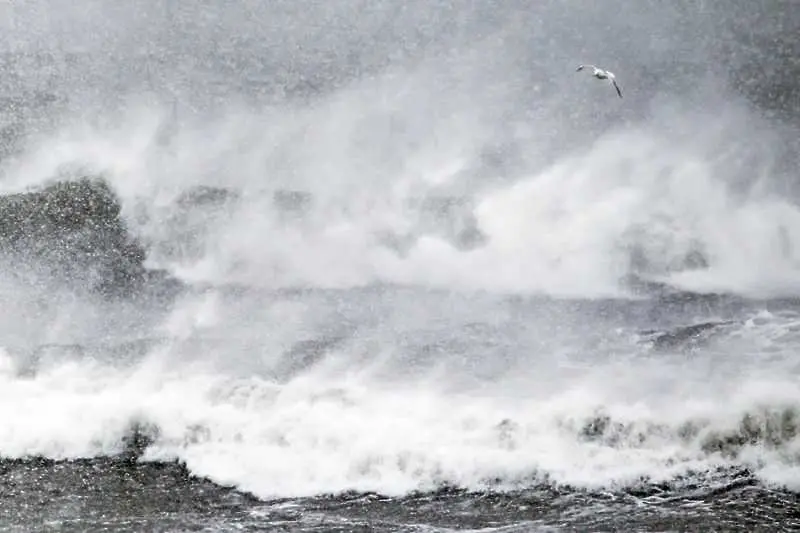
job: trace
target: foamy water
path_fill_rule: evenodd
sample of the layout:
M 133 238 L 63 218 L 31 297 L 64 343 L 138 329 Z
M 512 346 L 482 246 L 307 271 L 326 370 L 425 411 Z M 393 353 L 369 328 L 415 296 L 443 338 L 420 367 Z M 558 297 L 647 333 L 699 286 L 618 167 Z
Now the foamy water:
M 634 253 L 644 263 L 642 275 L 696 292 L 724 291 L 758 297 L 795 294 L 800 209 L 768 185 L 785 177 L 769 175 L 771 157 L 740 138 L 742 109 L 733 107 L 720 117 L 689 111 L 677 116 L 658 111 L 646 122 L 612 126 L 593 143 L 568 150 L 552 162 L 519 173 L 511 180 L 491 168 L 474 177 L 485 135 L 446 133 L 434 153 L 424 140 L 411 147 L 405 138 L 364 140 L 361 131 L 337 129 L 344 124 L 371 129 L 374 122 L 394 120 L 395 109 L 356 107 L 349 96 L 286 120 L 280 111 L 261 115 L 266 135 L 238 113 L 187 132 L 168 149 L 153 144 L 159 116 L 135 111 L 123 129 L 69 131 L 35 151 L 12 173 L 26 183 L 49 179 L 65 166 L 79 163 L 92 171 L 108 173 L 124 204 L 134 232 L 157 243 L 179 238 L 160 222 L 171 201 L 188 187 L 203 184 L 228 187 L 242 195 L 233 212 L 199 227 L 205 252 L 198 258 L 177 262 L 154 253 L 150 262 L 192 282 L 235 283 L 272 288 L 297 286 L 354 288 L 380 282 L 444 288 L 591 297 L 621 294 L 619 280 L 630 272 Z M 422 213 L 414 204 L 429 195 L 469 199 L 461 215 L 472 216 L 485 244 L 466 251 L 438 232 L 417 227 Z M 301 224 L 287 224 L 277 211 L 272 193 L 284 189 L 311 194 L 311 207 Z M 386 244 L 384 235 L 413 236 L 403 255 Z M 702 271 L 686 271 L 686 257 L 699 252 L 705 261 Z M 138 227 L 133 213 L 151 212 L 149 221 Z M 213 151 L 197 151 L 210 137 Z M 375 159 L 375 150 L 388 152 L 390 159 Z M 685 132 L 681 129 L 694 120 L 697 126 Z M 536 144 L 522 145 L 523 150 L 537 150 Z M 743 167 L 742 159 L 756 162 Z
M 72 458 L 118 453 L 134 424 L 154 438 L 144 460 L 182 460 L 194 474 L 267 497 L 305 496 L 354 490 L 397 495 L 447 484 L 472 489 L 511 488 L 544 481 L 594 489 L 631 486 L 643 480 L 668 481 L 680 475 L 728 466 L 748 466 L 766 481 L 793 487 L 800 444 L 795 426 L 800 405 L 791 350 L 797 316 L 753 315 L 714 349 L 689 358 L 677 353 L 647 353 L 622 334 L 602 347 L 576 335 L 575 316 L 559 312 L 555 331 L 532 312 L 505 323 L 502 304 L 476 301 L 480 311 L 457 311 L 445 326 L 437 324 L 454 302 L 443 296 L 413 303 L 414 293 L 394 294 L 394 303 L 417 311 L 417 316 L 388 318 L 392 307 L 380 299 L 352 296 L 349 305 L 366 305 L 381 318 L 379 328 L 367 328 L 312 363 L 288 375 L 278 376 L 280 343 L 270 336 L 301 337 L 313 322 L 318 333 L 336 324 L 313 319 L 323 301 L 304 307 L 296 300 L 270 304 L 273 308 L 258 319 L 295 305 L 294 325 L 306 325 L 292 334 L 291 314 L 282 315 L 287 324 L 263 322 L 261 339 L 197 342 L 192 353 L 177 340 L 154 349 L 132 366 L 90 358 L 45 362 L 33 376 L 17 373 L 19 360 L 7 353 L 3 358 L 1 454 L 8 457 L 38 456 Z M 171 317 L 172 328 L 185 328 L 189 317 L 196 336 L 220 337 L 244 315 L 209 322 L 210 309 L 224 310 L 224 298 L 184 307 L 184 321 Z M 515 340 L 510 357 L 496 339 L 458 328 L 472 317 L 492 311 L 505 337 Z M 359 313 L 330 309 L 342 321 L 352 320 Z M 547 330 L 558 333 L 546 344 L 540 335 Z
M 315 50 L 288 25 L 271 28 L 275 43 L 295 43 L 282 67 L 242 79 L 204 70 L 187 59 L 154 71 L 149 90 L 108 82 L 102 102 L 63 81 L 51 84 L 75 100 L 53 128 L 36 132 L 16 155 L 4 160 L 2 188 L 9 193 L 81 172 L 102 174 L 120 197 L 125 223 L 148 246 L 148 262 L 189 285 L 188 293 L 164 305 L 112 304 L 46 291 L 0 276 L 3 301 L 0 367 L 0 457 L 91 457 L 119 453 L 135 425 L 152 438 L 143 460 L 181 460 L 192 473 L 269 498 L 364 490 L 396 495 L 448 485 L 471 489 L 556 484 L 606 490 L 724 468 L 750 468 L 761 480 L 800 490 L 798 317 L 750 301 L 737 310 L 638 307 L 623 280 L 630 274 L 692 292 L 765 298 L 797 296 L 800 210 L 789 191 L 797 169 L 782 167 L 781 150 L 791 134 L 766 118 L 713 71 L 690 68 L 713 63 L 715 46 L 691 51 L 673 77 L 674 55 L 662 28 L 679 27 L 696 44 L 710 18 L 669 27 L 678 14 L 642 15 L 650 25 L 589 13 L 576 37 L 572 8 L 543 5 L 530 20 L 509 8 L 478 37 L 465 22 L 434 51 L 333 77 L 304 96 L 268 92 L 270 77 L 351 64 L 348 39 L 381 18 L 373 12 L 348 34 L 332 14 Z M 641 342 L 640 330 L 669 328 L 726 317 L 734 324 L 696 351 L 656 350 Z M 621 26 L 625 37 L 597 53 L 625 82 L 621 101 L 602 84 L 574 76 L 574 67 Z M 447 231 L 456 218 L 419 207 L 433 197 L 462 200 L 482 240 L 473 246 L 460 245 Z M 200 206 L 186 225 L 175 223 L 176 198 L 202 184 L 238 195 L 219 212 Z M 288 191 L 308 195 L 310 207 L 293 221 L 275 202 L 275 194 Z M 241 27 L 220 18 L 218 33 L 262 38 L 242 14 Z M 131 340 L 148 341 L 121 356 L 113 346 Z M 214 66 L 227 42 L 214 32 Z M 434 36 L 446 29 L 407 23 Z M 305 64 L 301 49 L 321 64 Z M 137 48 L 129 63 L 150 53 Z

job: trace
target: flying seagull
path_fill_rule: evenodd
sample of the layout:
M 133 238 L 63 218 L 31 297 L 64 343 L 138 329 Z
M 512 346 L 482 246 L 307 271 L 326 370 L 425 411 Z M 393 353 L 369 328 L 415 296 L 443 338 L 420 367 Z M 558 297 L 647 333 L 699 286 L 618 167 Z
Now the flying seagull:
M 620 98 L 622 98 L 622 92 L 615 79 L 615 75 L 611 72 L 606 70 L 601 69 L 593 65 L 579 65 L 575 71 L 580 71 L 586 68 L 592 68 L 592 75 L 598 79 L 603 80 L 608 80 L 614 87 L 616 91 Z

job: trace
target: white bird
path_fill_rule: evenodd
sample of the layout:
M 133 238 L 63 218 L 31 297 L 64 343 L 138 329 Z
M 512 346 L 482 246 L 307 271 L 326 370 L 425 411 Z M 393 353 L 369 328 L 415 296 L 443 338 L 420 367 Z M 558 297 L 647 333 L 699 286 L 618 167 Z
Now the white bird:
M 616 81 L 615 76 L 612 72 L 605 70 L 599 68 L 593 65 L 579 65 L 575 71 L 580 71 L 586 68 L 592 68 L 592 75 L 597 78 L 603 80 L 608 80 L 614 87 L 616 91 L 620 98 L 622 98 L 622 93 L 620 88 Z

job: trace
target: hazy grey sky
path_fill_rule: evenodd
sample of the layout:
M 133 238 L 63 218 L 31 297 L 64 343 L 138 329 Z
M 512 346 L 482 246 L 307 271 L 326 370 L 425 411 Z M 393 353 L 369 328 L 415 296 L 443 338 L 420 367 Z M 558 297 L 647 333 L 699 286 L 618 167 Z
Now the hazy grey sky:
M 674 97 L 704 89 L 711 96 L 727 85 L 756 96 L 764 107 L 792 105 L 790 99 L 780 103 L 778 97 L 797 85 L 796 76 L 780 70 L 792 55 L 778 52 L 792 46 L 800 53 L 800 9 L 789 7 L 793 0 L 606 0 L 597 3 L 578 0 L 471 0 L 432 2 L 428 0 L 199 0 L 191 2 L 172 0 L 30 0 L 3 3 L 0 12 L 4 36 L 0 49 L 53 52 L 52 66 L 15 59 L 5 64 L 7 77 L 30 86 L 71 94 L 89 91 L 96 100 L 147 90 L 158 92 L 181 91 L 185 100 L 208 98 L 212 93 L 231 100 L 240 95 L 313 93 L 386 72 L 417 79 L 427 94 L 449 92 L 499 113 L 518 113 L 571 91 L 584 90 L 574 84 L 573 67 L 581 62 L 598 63 L 616 72 L 626 94 L 626 112 L 635 115 L 662 93 Z M 63 53 L 78 54 L 67 64 Z

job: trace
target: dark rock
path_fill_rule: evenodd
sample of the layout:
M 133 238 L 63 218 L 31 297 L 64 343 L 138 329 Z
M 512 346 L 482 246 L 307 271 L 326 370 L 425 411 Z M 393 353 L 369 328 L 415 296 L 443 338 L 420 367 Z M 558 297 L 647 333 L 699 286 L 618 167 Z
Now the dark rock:
M 153 257 L 172 262 L 189 262 L 199 260 L 205 252 L 205 243 L 210 232 L 230 216 L 233 208 L 240 199 L 240 192 L 231 189 L 208 186 L 197 186 L 183 191 L 171 204 L 155 209 L 149 203 L 136 206 L 141 208 L 137 214 L 137 220 L 140 224 L 151 227 L 157 225 L 166 231 L 162 234 L 150 237 L 146 244 Z
M 41 275 L 104 295 L 124 295 L 140 289 L 143 283 L 156 280 L 167 281 L 165 273 L 148 271 L 143 267 L 146 253 L 141 244 L 131 237 L 120 215 L 121 208 L 116 196 L 104 180 L 97 178 L 82 178 L 74 181 L 60 181 L 39 190 L 0 197 L 0 252 L 13 272 L 27 281 L 41 282 Z
M 734 321 L 711 321 L 676 328 L 670 331 L 662 331 L 664 332 L 653 331 L 643 332 L 644 335 L 648 335 L 653 348 L 656 350 L 664 350 L 689 349 L 694 348 L 709 341 L 714 334 L 718 333 L 721 328 L 734 324 Z
M 311 193 L 305 191 L 287 190 L 277 190 L 273 195 L 273 205 L 281 217 L 299 217 L 307 215 L 312 205 L 313 199 Z
M 412 218 L 412 226 L 404 233 L 382 232 L 378 235 L 381 243 L 402 255 L 406 255 L 422 235 L 435 236 L 450 243 L 458 249 L 464 251 L 472 250 L 485 245 L 489 240 L 481 231 L 473 211 L 473 198 L 451 195 L 433 195 L 431 196 L 410 198 L 406 203 L 406 214 Z
M 184 208 L 190 208 L 210 206 L 216 207 L 239 198 L 239 194 L 235 191 L 225 188 L 206 186 L 196 186 L 180 195 L 176 201 L 177 205 Z
M 275 370 L 276 377 L 280 380 L 285 380 L 314 365 L 323 359 L 329 352 L 342 346 L 349 337 L 346 335 L 332 335 L 318 338 L 303 340 L 296 342 L 283 356 L 279 364 Z
M 157 426 L 141 421 L 133 421 L 122 439 L 122 449 L 118 456 L 125 465 L 133 466 L 143 456 L 149 446 L 151 446 L 157 439 L 160 432 Z

